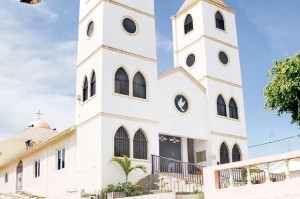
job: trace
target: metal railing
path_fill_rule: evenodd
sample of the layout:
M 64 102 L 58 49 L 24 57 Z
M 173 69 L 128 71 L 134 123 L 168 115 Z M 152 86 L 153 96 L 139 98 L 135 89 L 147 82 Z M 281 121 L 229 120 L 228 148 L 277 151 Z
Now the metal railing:
M 240 186 L 244 186 L 249 183 L 248 182 L 247 177 L 247 172 L 246 168 L 236 168 L 238 169 L 223 170 L 219 171 L 219 188 L 228 188 L 230 185 L 230 180 L 232 180 L 233 186 L 236 187 Z M 251 168 L 250 173 L 251 184 L 262 184 L 266 182 L 266 174 L 264 170 L 256 169 L 252 169 Z M 286 177 L 285 176 L 284 174 L 279 174 L 269 173 L 270 179 L 270 181 L 275 182 L 284 181 Z
M 203 181 L 202 166 L 185 162 L 180 161 L 164 157 L 153 155 L 152 156 L 152 173 L 159 173 L 167 175 L 173 177 L 185 180 L 189 182 L 190 182 L 203 185 Z

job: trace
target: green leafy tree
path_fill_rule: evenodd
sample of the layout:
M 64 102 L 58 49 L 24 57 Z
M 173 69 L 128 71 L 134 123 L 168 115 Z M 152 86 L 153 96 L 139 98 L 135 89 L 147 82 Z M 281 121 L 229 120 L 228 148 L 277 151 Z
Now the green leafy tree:
M 275 65 L 269 70 L 267 77 L 272 78 L 269 84 L 265 87 L 264 91 L 264 95 L 266 98 L 264 109 L 266 110 L 270 109 L 272 110 L 276 110 L 279 116 L 284 113 L 290 113 L 292 118 L 292 123 L 297 123 L 295 124 L 300 125 L 300 51 L 295 56 L 291 57 L 287 57 L 283 60 L 274 60 Z
M 128 181 L 128 176 L 131 171 L 138 169 L 140 169 L 146 174 L 147 171 L 145 166 L 141 165 L 136 165 L 132 167 L 131 164 L 131 160 L 129 160 L 129 158 L 125 155 L 123 155 L 123 158 L 119 157 L 113 157 L 110 162 L 116 162 L 123 170 L 125 174 L 126 178 L 126 184 Z

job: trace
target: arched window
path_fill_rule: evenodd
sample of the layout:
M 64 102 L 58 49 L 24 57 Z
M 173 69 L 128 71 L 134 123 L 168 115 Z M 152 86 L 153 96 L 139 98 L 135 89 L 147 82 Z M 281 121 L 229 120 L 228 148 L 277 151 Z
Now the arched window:
M 133 154 L 134 158 L 139 159 L 147 159 L 147 143 L 148 145 L 147 139 L 144 133 L 140 128 L 135 134 L 133 141 Z
M 231 98 L 229 102 L 229 114 L 230 118 L 238 119 L 238 110 L 235 102 L 233 98 Z
M 223 30 L 225 30 L 225 25 L 223 17 L 219 11 L 217 13 L 216 11 L 215 18 L 216 24 L 216 28 Z
M 228 148 L 225 142 L 223 142 L 220 148 L 220 164 L 230 163 L 229 162 L 229 155 Z
M 226 109 L 226 105 L 224 100 L 222 96 L 220 94 L 217 99 L 217 114 L 223 116 L 227 116 Z
M 114 138 L 114 156 L 119 157 L 123 157 L 121 156 L 126 155 L 128 158 L 129 156 L 129 137 L 127 132 L 125 128 L 124 127 L 120 127 L 117 131 Z
M 94 70 L 91 77 L 90 90 L 90 96 L 94 96 L 96 93 L 96 76 Z
M 116 73 L 115 76 L 115 93 L 123 94 L 125 95 L 129 95 L 129 81 L 128 76 L 124 69 L 123 68 L 119 68 Z
M 146 99 L 146 84 L 145 80 L 143 76 L 140 72 L 137 72 L 134 77 L 133 82 L 133 95 L 134 97 L 138 97 L 141 98 Z
M 242 160 L 241 155 L 240 149 L 238 145 L 236 144 L 235 144 L 232 151 L 232 162 L 242 161 L 240 160 Z
M 185 34 L 186 34 L 191 31 L 193 30 L 193 20 L 191 15 L 189 14 L 188 14 L 185 20 L 184 26 L 184 30 Z
M 87 100 L 88 98 L 88 81 L 87 77 L 85 77 L 83 85 L 82 95 L 83 97 L 83 102 Z

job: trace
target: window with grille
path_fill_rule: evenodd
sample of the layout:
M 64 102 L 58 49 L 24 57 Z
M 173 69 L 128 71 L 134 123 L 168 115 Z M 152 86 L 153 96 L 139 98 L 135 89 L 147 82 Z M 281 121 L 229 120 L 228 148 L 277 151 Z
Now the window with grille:
M 85 77 L 83 87 L 83 92 L 82 90 L 83 94 L 82 92 L 83 99 L 83 102 L 87 100 L 88 98 L 88 82 L 87 77 Z
M 220 164 L 230 163 L 229 162 L 229 155 L 228 148 L 226 144 L 226 143 L 223 142 L 220 148 Z
M 90 96 L 94 96 L 96 93 L 96 76 L 94 70 L 91 77 L 90 90 Z
M 133 82 L 133 96 L 136 97 L 146 99 L 146 84 L 145 80 L 143 76 L 140 72 L 137 72 L 134 77 Z
M 36 160 L 34 163 L 34 177 L 36 178 L 40 177 L 40 160 Z
M 185 20 L 184 26 L 184 30 L 185 34 L 186 34 L 191 31 L 193 30 L 193 20 L 191 15 L 189 14 L 188 14 Z
M 230 118 L 238 119 L 238 111 L 237 106 L 233 98 L 231 98 L 229 102 L 229 114 Z
M 226 104 L 222 96 L 220 94 L 217 99 L 217 114 L 223 116 L 227 116 L 226 109 Z
M 134 158 L 139 159 L 147 159 L 147 146 L 148 144 L 147 139 L 144 133 L 140 128 L 135 134 L 133 141 L 133 148 L 134 152 L 133 154 Z
M 129 95 L 129 81 L 128 76 L 124 69 L 123 68 L 119 68 L 116 73 L 115 76 L 115 93 L 123 94 L 125 95 Z
M 217 13 L 216 11 L 215 18 L 216 24 L 216 28 L 223 30 L 225 30 L 225 24 L 224 19 L 221 13 L 218 11 Z
M 57 170 L 61 170 L 65 168 L 65 148 L 64 148 L 57 150 Z
M 117 131 L 114 138 L 114 156 L 119 157 L 123 157 L 121 156 L 126 155 L 128 158 L 129 156 L 129 137 L 127 132 L 125 128 L 124 127 L 120 127 Z
M 242 161 L 240 160 L 242 160 L 241 155 L 240 149 L 238 145 L 236 144 L 235 144 L 232 151 L 232 162 Z

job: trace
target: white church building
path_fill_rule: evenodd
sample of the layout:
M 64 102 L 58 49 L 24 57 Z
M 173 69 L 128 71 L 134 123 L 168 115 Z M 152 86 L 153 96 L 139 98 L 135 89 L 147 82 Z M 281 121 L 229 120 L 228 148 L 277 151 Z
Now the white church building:
M 203 166 L 210 166 L 243 160 L 248 157 L 242 82 L 235 17 L 235 12 L 221 0 L 185 0 L 176 14 L 172 16 L 173 38 L 174 68 L 158 75 L 157 64 L 154 5 L 154 0 L 80 0 L 80 12 L 79 19 L 76 94 L 74 101 L 76 105 L 75 125 L 62 132 L 54 131 L 47 122 L 39 120 L 32 122 L 29 127 L 12 137 L 0 143 L 0 193 L 13 193 L 21 191 L 47 197 L 58 197 L 83 190 L 88 193 L 93 193 L 110 183 L 125 182 L 125 177 L 120 167 L 109 162 L 113 157 L 127 155 L 134 164 L 146 165 L 148 175 L 152 172 L 152 155 L 168 158 Z M 134 183 L 146 175 L 142 171 L 137 171 L 130 174 L 129 180 Z

